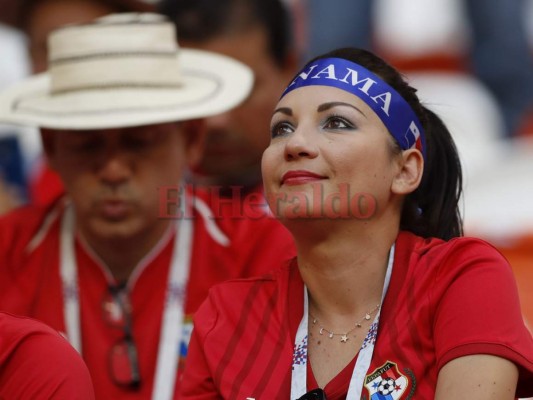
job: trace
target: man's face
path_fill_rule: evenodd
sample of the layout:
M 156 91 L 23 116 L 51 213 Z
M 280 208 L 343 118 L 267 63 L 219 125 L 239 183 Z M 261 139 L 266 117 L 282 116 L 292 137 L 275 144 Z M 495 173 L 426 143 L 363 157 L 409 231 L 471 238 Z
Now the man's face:
M 220 53 L 235 58 L 251 67 L 255 75 L 254 89 L 242 105 L 226 113 L 206 119 L 207 136 L 206 151 L 196 172 L 213 177 L 212 181 L 217 184 L 228 185 L 246 184 L 251 178 L 260 181 L 260 166 L 262 153 L 269 144 L 269 124 L 272 111 L 283 89 L 293 75 L 295 66 L 289 61 L 282 67 L 278 65 L 269 50 L 267 36 L 262 28 L 252 28 L 244 32 L 236 33 L 201 42 L 179 41 L 182 47 L 192 47 Z
M 78 226 L 86 237 L 100 240 L 129 239 L 161 230 L 162 221 L 159 217 L 159 191 L 161 187 L 179 184 L 185 168 L 198 159 L 201 151 L 201 136 L 192 131 L 196 125 L 189 123 L 171 123 L 130 128 L 88 131 L 43 131 L 43 140 L 50 164 L 59 174 L 75 207 Z

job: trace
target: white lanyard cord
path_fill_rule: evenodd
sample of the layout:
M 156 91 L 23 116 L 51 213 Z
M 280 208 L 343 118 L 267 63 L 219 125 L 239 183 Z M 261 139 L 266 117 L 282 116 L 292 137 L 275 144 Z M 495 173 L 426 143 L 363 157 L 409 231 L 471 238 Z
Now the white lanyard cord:
M 304 395 L 307 391 L 307 359 L 308 337 L 308 298 L 307 289 L 304 285 L 304 305 L 303 316 L 298 328 L 295 340 L 293 359 L 291 382 L 291 394 L 290 399 L 295 400 Z M 371 363 L 381 310 L 381 306 L 376 316 L 359 352 L 350 382 L 346 400 L 360 400 L 365 376 Z M 383 304 L 384 299 L 387 292 L 390 281 L 394 259 L 395 244 L 390 249 L 388 262 L 380 304 Z
M 78 281 L 77 275 L 78 271 L 75 254 L 74 243 L 74 213 L 71 206 L 67 206 L 65 210 L 61 223 L 60 246 L 60 270 L 63 292 L 63 297 L 64 315 L 66 326 L 66 331 L 67 337 L 72 346 L 81 354 L 82 350 L 81 343 L 80 316 Z
M 179 354 L 179 347 L 182 340 L 185 294 L 189 274 L 193 232 L 193 221 L 185 211 L 185 202 L 188 196 L 183 196 L 181 201 L 182 209 L 182 216 L 179 220 L 173 252 L 166 295 L 158 353 L 152 396 L 153 400 L 172 400 L 175 384 Z
M 192 219 L 186 217 L 185 207 L 190 207 L 188 196 L 183 196 L 180 202 L 183 217 L 178 219 L 172 258 L 168 277 L 164 309 L 163 308 L 161 330 L 152 396 L 153 400 L 172 400 L 175 384 L 179 354 L 179 347 L 182 338 L 185 295 L 189 272 L 192 247 L 193 227 Z M 63 287 L 64 303 L 64 313 L 67 337 L 75 349 L 81 352 L 80 306 L 78 292 L 77 264 L 75 255 L 74 236 L 74 213 L 72 207 L 67 207 L 64 214 L 61 225 L 60 252 L 60 273 Z

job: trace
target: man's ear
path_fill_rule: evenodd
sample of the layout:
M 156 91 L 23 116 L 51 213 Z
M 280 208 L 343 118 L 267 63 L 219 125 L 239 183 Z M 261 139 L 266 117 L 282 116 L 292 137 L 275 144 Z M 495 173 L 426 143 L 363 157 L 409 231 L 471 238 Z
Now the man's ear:
M 48 163 L 51 168 L 55 170 L 54 162 L 56 149 L 55 148 L 55 141 L 54 130 L 43 128 L 41 128 L 40 131 L 41 138 L 43 147 Z
M 393 193 L 401 195 L 406 195 L 416 190 L 418 187 L 422 178 L 424 166 L 424 162 L 423 157 L 420 151 L 416 149 L 409 149 L 401 152 L 399 163 L 399 170 L 392 183 L 392 187 L 391 189 Z
M 189 168 L 194 169 L 200 162 L 204 152 L 207 134 L 206 126 L 204 120 L 198 119 L 183 122 L 183 126 L 186 140 L 186 155 Z

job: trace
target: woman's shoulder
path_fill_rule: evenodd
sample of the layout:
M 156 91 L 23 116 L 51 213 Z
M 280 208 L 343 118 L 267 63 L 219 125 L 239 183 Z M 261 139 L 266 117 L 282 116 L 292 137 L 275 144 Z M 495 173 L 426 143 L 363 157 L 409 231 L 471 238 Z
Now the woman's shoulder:
M 444 240 L 437 238 L 424 238 L 403 230 L 398 237 L 397 244 L 397 248 L 400 253 L 413 253 L 422 258 L 429 257 L 433 259 L 443 257 L 448 257 L 452 256 L 461 258 L 480 257 L 490 257 L 505 260 L 504 256 L 500 252 L 497 248 L 487 241 L 481 238 L 464 236 L 453 238 L 449 240 Z
M 209 290 L 209 297 L 220 299 L 229 298 L 231 301 L 248 296 L 252 292 L 262 292 L 266 293 L 279 289 L 279 287 L 287 285 L 289 281 L 300 275 L 296 273 L 298 268 L 292 258 L 279 267 L 267 273 L 252 277 L 230 279 L 215 285 Z
M 506 258 L 491 244 L 483 239 L 472 237 L 458 237 L 447 241 L 435 238 L 423 238 L 403 231 L 398 238 L 396 245 L 395 264 L 401 269 L 405 268 L 404 275 L 408 276 L 413 274 L 419 277 L 425 276 L 429 279 L 432 277 L 436 279 L 452 279 L 467 272 L 472 272 L 476 274 L 488 273 L 490 276 L 511 279 L 512 275 L 512 269 Z
M 208 332 L 216 325 L 234 326 L 240 322 L 245 314 L 249 322 L 255 318 L 271 312 L 283 314 L 293 293 L 303 293 L 303 284 L 295 262 L 292 261 L 269 273 L 255 277 L 229 280 L 215 285 L 209 290 L 209 294 L 195 314 L 194 319 L 195 328 Z

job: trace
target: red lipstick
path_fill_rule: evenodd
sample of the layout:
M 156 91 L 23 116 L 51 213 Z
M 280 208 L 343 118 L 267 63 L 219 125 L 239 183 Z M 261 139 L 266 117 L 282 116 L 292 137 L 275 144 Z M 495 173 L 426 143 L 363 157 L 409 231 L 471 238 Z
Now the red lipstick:
M 298 170 L 294 171 L 289 171 L 282 175 L 281 184 L 292 185 L 298 185 L 325 179 L 325 177 L 309 171 L 302 170 Z

